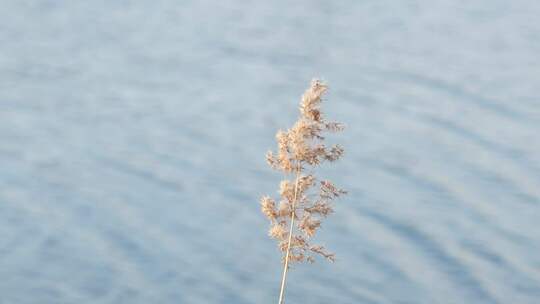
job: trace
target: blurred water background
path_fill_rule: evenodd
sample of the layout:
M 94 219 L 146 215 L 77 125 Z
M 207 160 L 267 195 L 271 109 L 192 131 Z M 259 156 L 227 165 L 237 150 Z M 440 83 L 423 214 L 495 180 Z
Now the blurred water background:
M 268 223 L 260 213 L 258 199 L 263 193 L 275 194 L 281 176 L 265 166 L 264 153 L 275 146 L 274 132 L 295 122 L 300 95 L 314 76 L 322 77 L 331 87 L 325 105 L 328 117 L 347 123 L 347 131 L 331 139 L 346 146 L 346 157 L 334 167 L 322 167 L 321 174 L 350 191 L 350 195 L 337 203 L 336 213 L 324 223 L 318 240 L 337 253 L 338 262 L 296 266 L 289 275 L 287 303 L 540 303 L 540 20 L 540 1 L 172 1 L 82 1 L 3 1 L 0 9 L 0 304 L 61 303 L 276 303 L 281 270 L 276 244 L 265 235 Z

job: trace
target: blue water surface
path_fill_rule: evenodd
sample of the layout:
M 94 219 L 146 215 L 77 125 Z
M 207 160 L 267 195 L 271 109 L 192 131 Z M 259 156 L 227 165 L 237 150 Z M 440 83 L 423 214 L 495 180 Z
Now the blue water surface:
M 295 122 L 299 98 L 312 77 L 322 77 L 331 87 L 324 105 L 327 116 L 347 124 L 345 133 L 328 138 L 345 146 L 346 155 L 337 165 L 322 167 L 318 174 L 349 190 L 349 195 L 336 204 L 336 213 L 325 221 L 316 240 L 337 254 L 337 262 L 294 266 L 288 280 L 287 303 L 507 303 L 540 304 L 540 1 L 479 1 L 133 1 L 78 1 L 24 0 L 0 2 L 0 304 L 217 303 L 276 303 L 281 271 L 277 245 L 265 235 L 268 223 L 259 211 L 258 198 L 264 194 L 275 194 L 281 176 L 265 166 L 264 153 L 275 146 L 274 132 Z

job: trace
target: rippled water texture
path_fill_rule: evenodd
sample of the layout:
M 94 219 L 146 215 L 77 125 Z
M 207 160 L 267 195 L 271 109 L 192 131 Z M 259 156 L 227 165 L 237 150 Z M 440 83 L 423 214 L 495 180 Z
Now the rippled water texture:
M 350 191 L 350 195 L 337 204 L 337 213 L 325 222 L 318 239 L 338 254 L 337 263 L 295 267 L 288 280 L 287 303 L 540 303 L 540 1 L 174 1 L 0 1 L 0 304 L 121 303 L 276 303 L 280 275 L 280 258 L 274 243 L 266 237 L 267 221 L 259 212 L 258 197 L 265 193 L 274 194 L 281 177 L 266 166 L 263 154 L 275 145 L 274 132 L 295 122 L 298 99 L 313 75 L 323 77 L 332 87 L 325 104 L 328 116 L 347 123 L 347 131 L 331 140 L 344 144 L 347 156 L 334 167 L 323 167 L 320 173 Z

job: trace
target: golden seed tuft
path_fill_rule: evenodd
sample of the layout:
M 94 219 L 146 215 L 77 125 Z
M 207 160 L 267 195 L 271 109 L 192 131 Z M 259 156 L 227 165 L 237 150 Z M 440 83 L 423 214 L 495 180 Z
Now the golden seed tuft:
M 327 252 L 323 246 L 311 245 L 310 242 L 320 228 L 322 220 L 333 212 L 332 204 L 333 200 L 347 193 L 327 180 L 319 180 L 312 174 L 307 174 L 323 162 L 334 162 L 343 156 L 344 150 L 341 146 L 335 145 L 328 147 L 324 144 L 324 132 L 338 132 L 344 130 L 343 123 L 325 121 L 321 107 L 323 96 L 328 88 L 321 80 L 313 80 L 310 86 L 302 96 L 299 108 L 300 116 L 295 124 L 287 131 L 279 130 L 276 135 L 277 153 L 270 151 L 266 154 L 267 162 L 271 168 L 281 171 L 288 177 L 293 174 L 295 179 L 286 179 L 281 182 L 279 190 L 280 199 L 278 204 L 268 196 L 264 196 L 261 200 L 261 211 L 271 222 L 269 236 L 278 241 L 278 247 L 282 252 L 286 269 L 289 258 L 290 262 L 315 262 L 314 255 L 322 256 L 330 261 L 334 261 L 334 254 Z

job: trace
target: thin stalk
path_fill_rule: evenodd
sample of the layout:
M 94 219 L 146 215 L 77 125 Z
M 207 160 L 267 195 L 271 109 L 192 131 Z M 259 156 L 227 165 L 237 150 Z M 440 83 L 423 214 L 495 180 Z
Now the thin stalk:
M 288 269 L 289 258 L 291 246 L 293 231 L 295 215 L 295 205 L 297 198 L 297 194 L 300 172 L 300 165 L 297 166 L 296 173 L 296 177 L 294 193 L 294 198 L 292 203 L 292 207 L 290 224 L 290 228 L 286 253 L 284 267 L 281 284 L 279 300 L 278 304 L 284 304 L 284 295 L 286 280 Z

